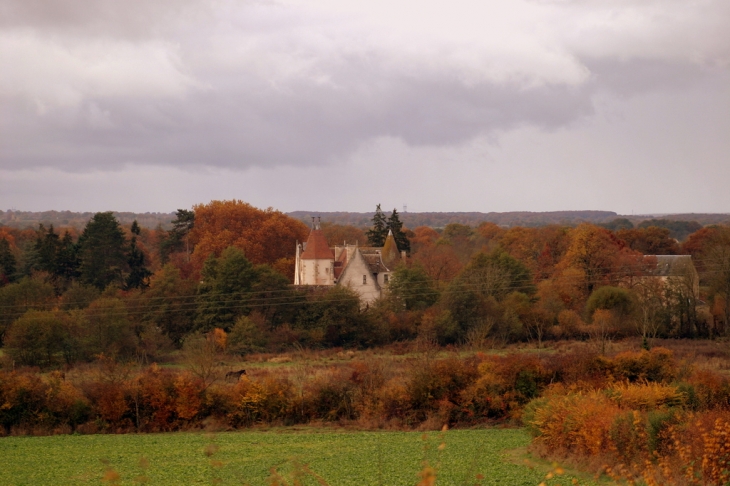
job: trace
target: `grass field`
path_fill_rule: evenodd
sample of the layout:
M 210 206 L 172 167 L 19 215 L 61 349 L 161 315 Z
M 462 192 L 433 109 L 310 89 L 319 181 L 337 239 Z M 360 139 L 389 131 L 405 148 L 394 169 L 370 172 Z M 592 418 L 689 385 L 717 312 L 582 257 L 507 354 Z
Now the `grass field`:
M 145 484 L 166 485 L 214 484 L 217 477 L 226 485 L 268 485 L 272 466 L 289 479 L 295 463 L 305 464 L 332 486 L 347 485 L 415 485 L 424 460 L 438 468 L 438 485 L 474 485 L 478 473 L 485 477 L 479 484 L 536 485 L 545 478 L 545 468 L 529 468 L 519 462 L 519 453 L 512 452 L 529 444 L 529 436 L 521 429 L 455 430 L 442 435 L 437 432 L 429 433 L 426 438 L 419 432 L 293 431 L 289 429 L 263 431 L 220 433 L 213 436 L 201 433 L 150 434 L 140 435 L 103 435 L 0 438 L 0 485 L 70 485 L 101 484 L 106 467 L 111 467 L 121 475 L 120 484 L 138 484 L 134 479 L 144 475 L 148 479 Z M 570 476 L 560 476 L 560 484 L 570 484 Z M 318 484 L 315 478 L 307 477 L 304 484 Z M 214 454 L 209 458 L 205 453 L 206 449 Z M 447 444 L 439 451 L 441 442 Z M 146 461 L 147 467 L 139 466 Z

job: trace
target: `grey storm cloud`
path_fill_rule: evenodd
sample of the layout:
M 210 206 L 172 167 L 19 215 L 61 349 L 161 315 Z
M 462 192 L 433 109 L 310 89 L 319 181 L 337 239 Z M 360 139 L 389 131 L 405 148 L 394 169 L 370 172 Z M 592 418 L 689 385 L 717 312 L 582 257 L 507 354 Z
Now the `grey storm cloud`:
M 360 85 L 366 77 L 379 77 L 386 85 L 376 91 L 346 84 L 338 90 L 327 86 L 289 85 L 286 94 L 265 88 L 216 90 L 193 93 L 180 100 L 91 99 L 78 106 L 58 110 L 39 118 L 23 106 L 16 106 L 12 124 L 3 128 L 9 139 L 2 150 L 8 163 L 23 167 L 34 164 L 58 166 L 70 169 L 85 166 L 113 165 L 127 162 L 164 164 L 234 166 L 284 164 L 319 164 L 355 149 L 362 141 L 384 136 L 400 138 L 412 145 L 441 145 L 461 142 L 485 131 L 504 129 L 525 123 L 548 127 L 560 126 L 592 111 L 589 91 L 581 88 L 549 87 L 544 86 L 528 89 L 490 84 L 467 87 L 454 79 L 385 79 L 386 75 L 352 66 L 350 74 Z M 36 118 L 31 134 L 27 125 Z
M 704 1 L 704 17 L 683 20 L 679 14 L 650 25 L 605 24 L 610 16 L 595 2 L 515 2 L 536 17 L 511 21 L 520 35 L 502 37 L 497 24 L 486 23 L 482 34 L 477 26 L 465 34 L 457 28 L 444 28 L 440 35 L 423 35 L 429 26 L 446 22 L 426 15 L 415 28 L 402 30 L 375 14 L 371 19 L 359 19 L 362 10 L 332 11 L 326 1 L 313 10 L 307 4 L 187 0 L 85 1 L 3 0 L 0 4 L 0 61 L 8 73 L 0 79 L 1 168 L 14 170 L 44 165 L 70 171 L 117 167 L 127 164 L 231 167 L 326 164 L 379 137 L 392 137 L 414 146 L 448 146 L 493 133 L 528 125 L 551 130 L 578 122 L 594 112 L 594 96 L 605 91 L 624 97 L 658 89 L 684 89 L 727 69 L 729 47 L 726 33 L 714 30 L 720 19 L 728 20 L 727 0 Z M 652 19 L 648 6 L 683 9 L 680 2 L 636 2 L 621 3 Z M 667 39 L 679 27 L 689 29 L 686 52 Z M 532 39 L 530 22 L 550 22 Z M 575 22 L 593 26 L 591 31 L 565 29 Z

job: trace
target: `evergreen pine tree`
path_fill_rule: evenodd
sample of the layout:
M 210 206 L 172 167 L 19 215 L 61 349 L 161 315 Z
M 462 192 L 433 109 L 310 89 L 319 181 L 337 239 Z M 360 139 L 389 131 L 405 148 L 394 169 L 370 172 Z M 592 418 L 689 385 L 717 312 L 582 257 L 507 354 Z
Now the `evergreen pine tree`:
M 78 247 L 73 242 L 71 235 L 66 231 L 60 243 L 56 259 L 55 272 L 56 276 L 67 284 L 79 277 L 79 266 Z
M 386 218 L 381 209 L 381 205 L 377 204 L 376 211 L 372 219 L 373 227 L 365 233 L 367 237 L 369 245 L 373 247 L 382 247 L 388 234 L 388 226 Z
M 387 226 L 392 232 L 398 248 L 398 250 L 410 253 L 410 242 L 402 228 L 403 224 L 400 220 L 396 209 L 394 208 L 392 213 L 387 222 Z
M 53 225 L 50 225 L 47 232 L 42 224 L 39 224 L 38 234 L 35 245 L 35 252 L 36 258 L 34 264 L 34 270 L 38 270 L 49 273 L 53 278 L 55 274 L 57 255 L 60 248 L 60 242 L 59 235 L 55 233 Z
M 125 235 L 118 221 L 112 212 L 101 212 L 95 214 L 85 228 L 79 240 L 80 278 L 82 282 L 102 290 L 111 284 L 116 284 L 120 285 L 124 283 L 123 273 L 128 269 Z
M 167 262 L 171 253 L 185 249 L 187 260 L 188 262 L 190 256 L 189 237 L 189 232 L 194 228 L 195 215 L 194 211 L 182 209 L 178 209 L 176 213 L 176 217 L 172 222 L 173 226 L 172 230 L 168 231 L 166 237 L 161 240 L 160 245 L 160 251 L 161 259 L 163 264 Z
M 0 242 L 0 287 L 11 282 L 15 279 L 17 261 L 10 247 L 10 245 L 6 238 L 3 238 Z
M 145 257 L 143 252 L 137 247 L 137 237 L 142 232 L 136 220 L 134 220 L 131 229 L 132 235 L 130 243 L 130 249 L 127 262 L 130 270 L 125 282 L 125 288 L 130 289 L 136 288 L 139 289 L 146 289 L 149 285 L 149 279 L 153 273 L 145 267 Z

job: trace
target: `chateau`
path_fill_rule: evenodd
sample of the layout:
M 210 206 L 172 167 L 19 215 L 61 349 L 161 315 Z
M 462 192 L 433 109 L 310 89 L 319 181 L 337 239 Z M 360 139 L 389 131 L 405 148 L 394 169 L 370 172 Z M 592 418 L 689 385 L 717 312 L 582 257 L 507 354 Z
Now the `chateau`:
M 389 232 L 383 247 L 362 247 L 345 243 L 341 246 L 330 247 L 320 227 L 320 221 L 313 221 L 313 226 L 306 243 L 297 242 L 296 249 L 294 285 L 325 286 L 344 285 L 356 291 L 364 304 L 368 304 L 380 298 L 387 287 L 392 273 L 399 263 L 405 260 L 405 252 L 399 251 L 393 235 Z

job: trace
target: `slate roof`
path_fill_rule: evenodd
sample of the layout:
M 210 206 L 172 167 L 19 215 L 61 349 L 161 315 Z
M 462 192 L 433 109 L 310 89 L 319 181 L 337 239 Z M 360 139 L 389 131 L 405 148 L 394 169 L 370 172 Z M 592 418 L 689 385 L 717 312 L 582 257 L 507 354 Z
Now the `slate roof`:
M 380 252 L 373 251 L 371 252 L 367 252 L 360 249 L 362 255 L 364 259 L 368 265 L 372 273 L 376 273 L 387 272 L 389 269 L 384 265 L 382 261 Z

